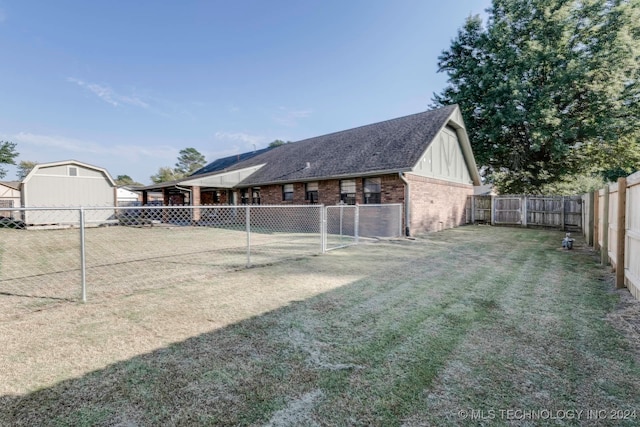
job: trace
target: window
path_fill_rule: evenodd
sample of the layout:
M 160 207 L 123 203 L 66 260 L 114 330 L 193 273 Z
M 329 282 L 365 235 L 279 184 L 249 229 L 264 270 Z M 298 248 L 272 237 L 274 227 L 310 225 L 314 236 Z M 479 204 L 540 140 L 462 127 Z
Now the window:
M 352 205 L 356 205 L 356 187 L 355 178 L 350 180 L 340 180 L 340 201 L 345 204 Z
M 259 187 L 255 187 L 252 191 L 252 204 L 254 204 L 258 205 L 261 203 L 260 194 L 260 189 Z
M 368 178 L 364 180 L 364 204 L 381 204 L 381 178 Z
M 293 188 L 293 184 L 287 184 L 283 185 L 283 201 L 293 201 L 293 193 L 294 189 Z
M 242 189 L 241 192 L 241 204 L 245 205 L 249 203 L 249 189 Z
M 309 201 L 312 204 L 317 204 L 318 202 L 318 182 L 311 182 L 306 184 L 305 196 L 305 200 Z
M 71 176 L 78 176 L 78 169 L 77 167 L 73 167 L 69 166 L 68 169 L 68 175 Z

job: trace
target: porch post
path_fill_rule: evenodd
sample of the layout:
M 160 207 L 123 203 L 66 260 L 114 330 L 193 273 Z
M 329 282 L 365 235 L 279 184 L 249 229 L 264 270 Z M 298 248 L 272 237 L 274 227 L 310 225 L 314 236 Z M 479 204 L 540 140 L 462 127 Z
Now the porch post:
M 201 217 L 201 210 L 197 207 L 201 205 L 201 186 L 192 186 L 192 199 L 191 203 L 193 207 L 193 222 L 196 223 L 200 221 Z

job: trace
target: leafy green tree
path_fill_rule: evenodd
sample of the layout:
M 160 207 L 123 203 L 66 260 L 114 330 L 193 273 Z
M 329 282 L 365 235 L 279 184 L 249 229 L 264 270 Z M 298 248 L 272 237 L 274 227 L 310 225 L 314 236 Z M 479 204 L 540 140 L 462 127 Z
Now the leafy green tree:
M 21 180 L 25 178 L 38 163 L 39 162 L 23 160 L 19 162 L 17 169 L 17 173 L 16 175 L 19 180 Z
M 194 148 L 185 148 L 179 152 L 178 162 L 176 163 L 175 168 L 176 173 L 181 174 L 186 177 L 202 167 L 206 164 L 205 156 L 200 153 L 199 151 Z
M 126 175 L 118 175 L 115 180 L 116 184 L 119 186 L 126 186 L 130 185 L 135 186 L 140 186 L 144 185 L 140 183 L 133 180 L 130 176 L 125 174 Z
M 605 187 L 606 181 L 602 176 L 586 175 L 575 175 L 556 182 L 544 185 L 539 189 L 538 193 L 542 195 L 571 196 L 583 194 L 591 192 Z
M 561 181 L 571 174 L 606 174 L 616 169 L 633 169 L 640 137 L 640 4 L 637 0 L 493 0 L 486 29 L 478 16 L 468 18 L 449 48 L 439 57 L 439 70 L 448 74 L 449 82 L 443 93 L 434 95 L 435 106 L 456 103 L 460 105 L 477 161 L 486 175 L 502 193 L 535 192 L 544 185 Z M 616 159 L 606 159 L 611 151 L 620 154 Z
M 274 148 L 279 146 L 284 145 L 290 142 L 290 141 L 285 142 L 285 141 L 278 139 L 277 139 L 270 143 L 268 147 L 270 148 Z
M 16 143 L 11 142 L 7 141 L 0 141 L 0 165 L 6 164 L 15 165 L 15 158 L 20 154 L 15 151 Z M 4 178 L 6 176 L 7 170 L 0 166 L 0 178 Z
M 185 175 L 179 172 L 175 169 L 170 167 L 160 167 L 157 173 L 150 177 L 153 183 L 159 183 L 177 180 L 185 177 Z

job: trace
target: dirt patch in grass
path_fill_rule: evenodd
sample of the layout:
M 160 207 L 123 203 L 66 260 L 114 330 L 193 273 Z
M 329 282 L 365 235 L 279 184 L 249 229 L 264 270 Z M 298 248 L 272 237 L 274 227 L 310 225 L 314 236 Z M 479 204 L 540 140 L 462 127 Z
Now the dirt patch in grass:
M 3 345 L 0 351 L 0 425 L 503 425 L 589 424 L 593 419 L 557 419 L 558 410 L 633 410 L 640 407 L 640 382 L 635 335 L 621 320 L 634 324 L 636 303 L 611 290 L 606 271 L 597 265 L 591 251 L 579 240 L 574 251 L 559 250 L 562 232 L 484 227 L 462 227 L 413 240 L 382 241 L 260 268 L 200 277 L 177 285 L 86 304 L 61 303 L 39 312 L 2 319 L 0 326 Z M 555 410 L 556 419 L 511 419 L 500 414 L 502 410 Z M 602 425 L 636 424 L 637 420 L 607 419 L 595 420 Z

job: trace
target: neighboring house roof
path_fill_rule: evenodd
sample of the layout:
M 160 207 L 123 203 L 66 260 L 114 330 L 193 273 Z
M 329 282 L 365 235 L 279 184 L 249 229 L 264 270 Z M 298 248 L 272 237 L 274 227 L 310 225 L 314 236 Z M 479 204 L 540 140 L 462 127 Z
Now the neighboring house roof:
M 136 192 L 131 190 L 127 187 L 118 187 L 117 190 L 117 197 L 120 198 L 133 198 L 137 199 L 139 197 L 139 193 Z
M 19 181 L 0 181 L 0 185 L 2 185 L 19 191 L 20 190 L 21 182 Z
M 480 179 L 458 106 L 452 105 L 428 111 L 282 145 L 272 148 L 216 160 L 191 176 L 181 180 L 149 186 L 144 189 L 160 188 L 174 185 L 187 184 L 195 178 L 228 174 L 234 171 L 250 171 L 251 173 L 234 184 L 237 188 L 273 184 L 353 177 L 390 173 L 409 172 L 416 165 L 440 131 L 446 126 L 452 126 L 458 131 L 459 139 L 470 174 L 475 185 L 480 185 Z M 229 163 L 232 159 L 242 160 Z M 205 169 L 209 172 L 200 172 Z
M 23 179 L 22 183 L 26 183 L 30 180 L 32 176 L 36 175 L 39 170 L 44 168 L 51 167 L 66 165 L 73 165 L 81 167 L 95 170 L 103 173 L 113 187 L 117 186 L 115 182 L 107 170 L 103 168 L 85 163 L 74 160 L 66 160 L 62 161 L 36 164 L 26 177 Z
M 189 176 L 192 177 L 199 175 L 222 171 L 232 166 L 237 163 L 244 161 L 261 154 L 267 151 L 272 149 L 270 146 L 266 148 L 262 149 L 251 152 L 239 154 L 234 155 L 223 158 L 218 159 L 197 170 Z

